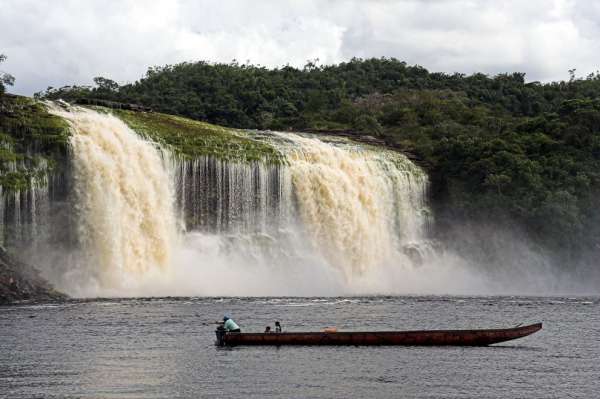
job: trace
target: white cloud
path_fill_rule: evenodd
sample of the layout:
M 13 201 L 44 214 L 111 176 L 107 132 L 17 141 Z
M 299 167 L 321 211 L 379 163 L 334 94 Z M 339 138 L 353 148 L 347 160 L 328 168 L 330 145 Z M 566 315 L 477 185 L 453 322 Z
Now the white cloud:
M 576 68 L 581 75 L 597 70 L 600 43 L 595 39 L 600 31 L 600 6 L 581 0 L 480 1 L 468 0 L 391 1 L 381 0 L 231 1 L 200 1 L 90 0 L 86 1 L 0 0 L 0 51 L 10 58 L 1 68 L 13 74 L 17 79 L 13 92 L 28 94 L 52 86 L 71 84 L 90 84 L 92 77 L 102 75 L 123 83 L 140 78 L 150 66 L 197 60 L 229 62 L 234 59 L 272 66 L 288 64 L 300 66 L 310 59 L 319 58 L 322 63 L 341 62 L 354 56 L 363 57 L 390 56 L 437 71 L 470 73 L 478 71 L 490 74 L 517 71 L 526 72 L 530 80 L 554 80 L 567 78 L 567 69 Z

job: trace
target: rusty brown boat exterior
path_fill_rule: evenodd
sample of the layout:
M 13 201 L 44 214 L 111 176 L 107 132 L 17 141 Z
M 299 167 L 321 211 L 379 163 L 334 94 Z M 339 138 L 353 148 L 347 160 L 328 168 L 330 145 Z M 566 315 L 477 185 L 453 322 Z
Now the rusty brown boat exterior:
M 455 330 L 392 331 L 370 332 L 295 332 L 273 333 L 240 333 L 217 331 L 217 345 L 222 346 L 251 345 L 390 345 L 417 346 L 485 346 L 524 337 L 539 331 L 542 327 L 542 322 L 529 325 L 503 329 Z

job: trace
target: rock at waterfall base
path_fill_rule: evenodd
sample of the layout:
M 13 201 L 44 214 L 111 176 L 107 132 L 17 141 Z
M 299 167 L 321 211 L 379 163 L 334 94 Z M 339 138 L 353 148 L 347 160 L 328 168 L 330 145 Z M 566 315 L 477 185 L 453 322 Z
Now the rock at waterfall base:
M 45 280 L 40 277 L 39 273 L 34 267 L 18 261 L 9 255 L 4 248 L 0 247 L 0 305 L 24 301 L 38 302 L 64 300 L 68 298 L 67 295 L 57 291 Z

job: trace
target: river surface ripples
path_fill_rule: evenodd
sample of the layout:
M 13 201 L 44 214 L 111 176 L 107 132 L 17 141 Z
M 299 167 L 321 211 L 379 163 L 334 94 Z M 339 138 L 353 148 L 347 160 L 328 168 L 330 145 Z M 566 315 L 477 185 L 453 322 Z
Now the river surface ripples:
M 414 297 L 282 298 L 174 298 L 75 300 L 60 304 L 0 306 L 0 398 L 7 398 L 325 398 L 598 398 L 600 390 L 600 298 L 464 297 Z M 218 348 L 214 346 L 214 322 L 224 313 L 230 313 L 244 331 L 261 331 L 278 319 L 287 331 L 319 330 L 334 325 L 339 331 L 478 328 L 500 328 L 543 321 L 543 330 L 529 337 L 489 347 L 252 347 Z

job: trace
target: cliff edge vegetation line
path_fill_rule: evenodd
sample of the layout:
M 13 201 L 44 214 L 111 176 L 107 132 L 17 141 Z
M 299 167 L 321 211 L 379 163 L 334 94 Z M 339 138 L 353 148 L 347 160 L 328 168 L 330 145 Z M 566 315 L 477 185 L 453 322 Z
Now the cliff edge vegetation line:
M 110 110 L 114 114 L 125 122 L 131 128 L 138 133 L 160 143 L 166 144 L 178 154 L 185 157 L 192 158 L 200 156 L 208 156 L 227 161 L 240 162 L 246 162 L 261 161 L 269 163 L 283 163 L 283 157 L 276 149 L 265 143 L 249 138 L 245 132 L 237 129 L 227 128 L 203 122 L 177 116 L 153 112 L 140 112 L 128 110 Z

